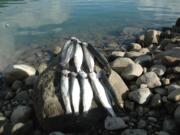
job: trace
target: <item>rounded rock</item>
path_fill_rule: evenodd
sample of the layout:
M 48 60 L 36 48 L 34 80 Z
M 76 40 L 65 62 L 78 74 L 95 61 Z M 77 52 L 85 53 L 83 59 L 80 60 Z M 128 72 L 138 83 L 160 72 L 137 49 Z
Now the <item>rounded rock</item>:
M 166 67 L 163 65 L 155 65 L 153 66 L 152 66 L 150 70 L 153 72 L 154 72 L 159 76 L 165 75 L 164 74 L 166 71 Z

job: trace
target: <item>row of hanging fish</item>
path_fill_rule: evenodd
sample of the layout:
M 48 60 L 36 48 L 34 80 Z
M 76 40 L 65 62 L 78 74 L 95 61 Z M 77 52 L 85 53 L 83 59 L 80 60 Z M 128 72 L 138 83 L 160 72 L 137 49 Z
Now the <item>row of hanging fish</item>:
M 82 102 L 83 112 L 86 113 L 90 110 L 92 102 L 94 97 L 97 97 L 100 102 L 104 108 L 106 108 L 110 115 L 112 116 L 116 116 L 111 104 L 109 97 L 105 90 L 105 86 L 102 85 L 97 75 L 94 70 L 95 62 L 94 55 L 93 57 L 92 53 L 98 53 L 92 47 L 92 51 L 87 47 L 90 45 L 85 42 L 81 42 L 81 41 L 74 37 L 71 38 L 71 39 L 66 42 L 61 52 L 60 60 L 60 64 L 62 68 L 61 73 L 60 86 L 60 90 L 64 104 L 65 108 L 67 114 L 76 113 L 74 114 L 79 114 L 80 112 L 80 105 L 82 100 Z M 72 61 L 74 66 L 74 71 L 69 71 L 71 70 L 66 67 L 70 64 L 70 61 Z M 103 59 L 100 60 L 105 63 L 106 65 L 107 61 Z M 83 68 L 85 63 L 86 69 Z

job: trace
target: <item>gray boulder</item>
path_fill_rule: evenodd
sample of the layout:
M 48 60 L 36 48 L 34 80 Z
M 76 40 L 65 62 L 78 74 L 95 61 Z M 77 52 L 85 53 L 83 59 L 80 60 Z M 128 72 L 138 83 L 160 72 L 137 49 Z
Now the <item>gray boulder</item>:
M 161 84 L 159 77 L 155 74 L 157 73 L 152 72 L 148 72 L 144 74 L 138 78 L 136 82 L 138 85 L 143 84 L 147 84 L 148 88 L 154 88 L 162 85 Z
M 129 95 L 129 99 L 130 99 L 138 103 L 138 104 L 142 104 L 146 103 L 149 99 L 151 95 L 151 91 L 147 88 L 141 88 L 130 92 Z

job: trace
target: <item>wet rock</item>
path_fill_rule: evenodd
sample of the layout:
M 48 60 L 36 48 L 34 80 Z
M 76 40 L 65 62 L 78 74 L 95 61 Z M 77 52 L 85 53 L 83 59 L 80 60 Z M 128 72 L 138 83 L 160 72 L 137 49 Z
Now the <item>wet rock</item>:
M 177 66 L 173 68 L 173 71 L 176 73 L 180 73 L 180 66 Z
M 126 67 L 130 64 L 134 64 L 134 62 L 129 58 L 118 58 L 116 59 L 111 63 L 112 69 L 119 73 L 119 74 L 126 68 L 128 68 Z
M 175 101 L 176 102 L 180 101 L 180 89 L 179 89 L 172 91 L 168 96 L 168 100 Z
M 123 78 L 128 79 L 126 80 L 130 80 L 134 78 L 135 77 L 139 77 L 143 72 L 143 67 L 142 69 L 141 65 L 137 64 L 130 64 L 126 67 L 128 68 L 125 68 L 121 74 Z
M 144 55 L 143 53 L 135 51 L 128 51 L 130 52 L 126 52 L 125 56 L 129 58 L 136 58 L 141 56 Z
M 140 64 L 144 66 L 149 66 L 152 62 L 152 57 L 148 55 L 144 55 L 139 57 L 138 56 L 135 60 L 135 64 L 136 63 Z
M 174 132 L 175 128 L 176 128 L 176 124 L 174 120 L 172 119 L 165 119 L 163 123 L 163 130 L 171 133 Z
M 124 120 L 119 117 L 110 117 L 108 116 L 105 120 L 105 128 L 108 130 L 114 130 L 123 129 L 127 127 L 127 126 L 124 121 Z
M 159 76 L 165 75 L 164 74 L 166 71 L 166 67 L 163 65 L 155 65 L 153 66 L 152 66 L 150 70 L 153 72 L 154 72 Z
M 28 106 L 20 106 L 22 105 L 19 106 L 13 110 L 11 117 L 11 121 L 14 123 L 19 122 L 24 122 L 28 120 L 32 117 L 32 109 Z
M 22 80 L 29 76 L 35 75 L 36 71 L 34 67 L 28 65 L 22 64 L 18 64 L 20 65 L 12 65 L 7 68 L 6 69 L 4 72 L 4 74 L 6 81 L 10 84 L 16 80 Z
M 53 132 L 48 135 L 66 135 L 64 133 L 60 132 Z
M 148 30 L 145 34 L 144 42 L 145 46 L 148 46 L 152 44 L 158 44 L 159 42 L 159 37 L 161 32 L 156 30 Z
M 129 89 L 121 77 L 122 76 L 119 76 L 116 72 L 112 70 L 110 76 L 109 75 L 108 80 L 111 85 L 113 89 L 117 99 L 118 99 L 118 103 L 121 107 L 124 101 L 123 100 L 123 96 Z
M 124 130 L 121 134 L 122 135 L 147 135 L 147 131 L 143 129 L 128 129 Z
M 23 85 L 22 81 L 17 80 L 15 81 L 14 82 L 12 86 L 12 89 L 15 90 L 16 90 L 20 89 Z
M 138 51 L 142 49 L 140 48 L 142 48 L 140 44 L 136 43 L 131 43 L 130 50 L 133 51 Z
M 154 94 L 156 95 L 153 95 L 151 99 L 150 104 L 152 107 L 157 107 L 161 106 L 162 102 L 161 100 L 161 96 L 158 94 Z
M 164 51 L 161 53 L 160 53 L 159 57 L 165 64 L 170 65 L 174 65 L 180 62 L 180 52 L 179 54 L 180 50 L 180 47 L 175 47 L 177 48 L 174 48 L 170 50 Z
M 177 90 L 179 90 L 180 89 L 180 85 L 176 84 L 171 84 L 167 86 L 166 87 L 168 91 L 168 95 L 169 94 L 174 91 Z
M 180 105 L 178 105 L 174 113 L 175 122 L 176 121 L 179 125 L 180 123 Z
M 111 56 L 116 57 L 124 57 L 125 53 L 126 52 L 118 51 L 113 51 L 111 55 Z
M 136 82 L 138 85 L 143 84 L 147 84 L 148 88 L 154 88 L 162 85 L 161 84 L 159 77 L 155 74 L 157 73 L 152 72 L 148 72 L 138 78 Z
M 142 89 L 141 87 L 140 89 L 139 89 L 129 92 L 129 98 L 134 101 L 140 104 L 143 104 L 147 102 L 151 95 L 151 91 L 147 88 Z

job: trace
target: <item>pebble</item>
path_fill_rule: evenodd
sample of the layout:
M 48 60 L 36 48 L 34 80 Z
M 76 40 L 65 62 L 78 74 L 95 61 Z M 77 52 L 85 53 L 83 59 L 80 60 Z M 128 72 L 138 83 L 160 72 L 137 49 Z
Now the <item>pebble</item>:
M 143 129 L 128 129 L 124 130 L 121 134 L 122 135 L 147 135 L 147 131 Z
M 54 55 L 58 55 L 61 51 L 61 47 L 59 46 L 55 46 L 52 50 L 52 51 Z
M 142 89 L 141 87 L 140 89 L 139 89 L 129 92 L 129 98 L 134 101 L 140 104 L 143 104 L 147 102 L 151 95 L 151 91 L 147 88 Z
M 135 60 L 135 63 L 137 63 L 143 66 L 147 66 L 151 65 L 152 61 L 152 57 L 148 55 L 144 55 L 139 57 L 138 56 Z
M 179 104 L 174 113 L 175 122 L 176 121 L 179 125 L 180 123 L 180 106 Z
M 145 120 L 140 119 L 137 124 L 137 128 L 140 129 L 141 129 L 145 128 L 147 124 Z
M 159 77 L 155 74 L 157 73 L 152 72 L 148 72 L 144 74 L 138 78 L 136 82 L 138 85 L 143 84 L 147 84 L 148 88 L 154 88 L 162 85 L 161 84 Z
M 152 96 L 150 103 L 151 107 L 160 107 L 162 103 L 160 94 L 156 94 Z
M 179 102 L 180 100 L 180 89 L 179 89 L 172 91 L 168 96 L 168 100 L 175 101 L 175 102 Z
M 118 51 L 113 51 L 111 54 L 111 56 L 116 57 L 124 57 L 125 53 L 126 52 Z
M 168 90 L 164 88 L 155 88 L 154 91 L 156 94 L 160 94 L 162 96 L 167 96 L 168 94 Z
M 140 44 L 136 43 L 131 43 L 130 50 L 133 51 L 138 51 L 142 49 L 140 48 L 142 48 Z
M 152 66 L 150 70 L 153 72 L 154 72 L 159 76 L 165 75 L 164 74 L 166 71 L 166 67 L 163 65 L 155 65 L 153 66 Z
M 135 51 L 128 51 L 130 52 L 126 52 L 125 56 L 129 58 L 136 58 L 141 56 L 144 55 L 143 53 Z
M 108 130 L 114 130 L 123 129 L 127 127 L 127 126 L 124 121 L 124 120 L 119 117 L 113 117 L 107 116 L 105 120 L 105 128 Z
M 32 110 L 29 106 L 25 106 L 19 105 L 18 107 L 14 109 L 11 116 L 11 120 L 13 123 L 20 122 L 24 122 L 30 119 L 32 115 Z

